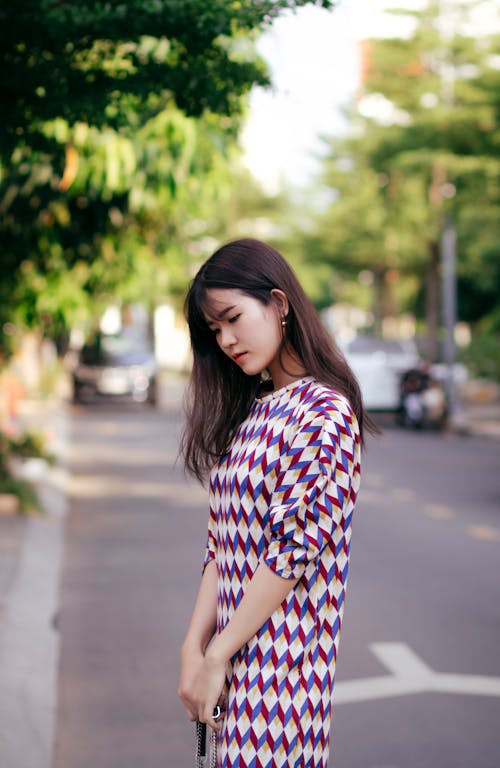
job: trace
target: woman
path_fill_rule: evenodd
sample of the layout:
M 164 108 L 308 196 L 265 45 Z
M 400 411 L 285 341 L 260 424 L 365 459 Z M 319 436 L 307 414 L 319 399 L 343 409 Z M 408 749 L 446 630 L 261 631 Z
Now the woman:
M 218 761 L 223 768 L 274 766 L 318 768 L 328 763 L 331 701 L 349 555 L 352 514 L 359 486 L 360 454 L 364 417 L 359 387 L 344 358 L 331 341 L 290 267 L 278 252 L 260 240 L 242 239 L 221 247 L 198 271 L 185 301 L 194 358 L 183 452 L 187 468 L 201 480 L 210 471 L 210 517 L 204 571 L 189 629 L 182 648 L 179 693 L 189 717 L 218 729 Z M 218 703 L 224 711 L 223 721 L 215 722 L 212 712 Z

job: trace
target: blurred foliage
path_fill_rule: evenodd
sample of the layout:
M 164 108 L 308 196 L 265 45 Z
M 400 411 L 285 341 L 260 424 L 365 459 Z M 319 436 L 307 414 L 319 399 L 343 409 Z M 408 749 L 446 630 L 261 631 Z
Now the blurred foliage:
M 498 65 L 499 34 L 477 36 L 469 32 L 468 14 L 478 2 L 454 2 L 431 0 L 422 9 L 393 11 L 413 19 L 413 30 L 407 39 L 372 39 L 363 44 L 363 83 L 353 106 L 346 114 L 348 125 L 347 137 L 331 139 L 320 183 L 331 193 L 302 236 L 304 254 L 314 263 L 321 261 L 331 266 L 330 299 L 336 301 L 359 294 L 361 303 L 366 299 L 366 285 L 372 283 L 372 311 L 380 327 L 381 320 L 407 310 L 426 320 L 435 354 L 439 332 L 440 264 L 440 239 L 445 220 L 450 217 L 457 230 L 458 262 L 458 317 L 473 324 L 495 309 L 500 289 L 500 228 L 498 214 L 500 196 L 500 69 Z
M 239 131 L 250 87 L 269 85 L 269 76 L 254 47 L 255 36 L 282 13 L 313 1 L 240 0 L 230 3 L 219 0 L 114 0 L 76 5 L 65 0 L 22 0 L 14 5 L 0 0 L 0 55 L 4 74 L 0 83 L 3 113 L 0 125 L 0 242 L 2 266 L 0 293 L 0 356 L 16 338 L 15 325 L 41 328 L 44 335 L 64 340 L 69 326 L 81 326 L 118 296 L 125 302 L 143 301 L 150 309 L 165 299 L 180 305 L 187 283 L 199 264 L 221 240 L 248 234 L 270 241 L 287 255 L 318 308 L 343 301 L 373 313 L 379 331 L 383 320 L 408 311 L 427 327 L 436 349 L 439 335 L 440 241 L 444 220 L 451 217 L 458 235 L 458 317 L 477 328 L 478 346 L 498 331 L 497 301 L 500 290 L 500 239 L 498 209 L 500 194 L 500 79 L 498 34 L 471 34 L 467 14 L 482 0 L 430 0 L 417 11 L 393 10 L 414 21 L 410 37 L 368 40 L 363 44 L 363 82 L 354 104 L 346 113 L 347 131 L 343 137 L 328 140 L 328 153 L 317 189 L 297 203 L 289 192 L 265 196 L 240 163 Z
M 5 450 L 7 455 L 24 459 L 31 458 L 38 458 L 42 459 L 51 465 L 54 465 L 56 460 L 54 455 L 47 450 L 46 439 L 41 433 L 26 431 L 16 437 L 10 436 L 3 436 L 5 441 L 0 440 L 0 442 Z
M 472 338 L 470 345 L 461 351 L 461 359 L 470 369 L 473 375 L 488 378 L 500 383 L 500 306 L 497 293 L 497 302 L 494 310 L 485 314 L 475 326 L 475 332 Z
M 13 476 L 9 474 L 4 474 L 0 467 L 0 494 L 13 495 L 17 497 L 19 504 L 19 512 L 24 514 L 33 512 L 38 513 L 43 513 L 43 508 L 34 487 L 27 480 Z
M 217 217 L 215 207 L 222 204 L 229 188 L 231 161 L 235 146 L 232 130 L 224 130 L 217 117 L 188 118 L 174 107 L 168 107 L 131 135 L 126 137 L 111 129 L 96 129 L 81 122 L 72 127 L 59 120 L 46 124 L 45 133 L 60 142 L 67 159 L 61 178 L 67 182 L 54 188 L 55 171 L 52 157 L 42 157 L 28 149 L 15 158 L 4 186 L 9 204 L 5 206 L 0 232 L 3 243 L 4 280 L 0 289 L 3 312 L 9 311 L 8 318 L 28 326 L 41 324 L 46 334 L 54 336 L 69 324 L 79 324 L 83 316 L 97 312 L 107 299 L 123 289 L 124 298 L 145 297 L 151 305 L 178 283 L 186 284 L 190 262 L 187 245 L 203 235 L 203 227 L 192 236 L 193 221 L 205 221 L 204 228 L 210 229 Z
M 305 5 L 312 0 L 240 0 L 231 3 L 221 0 L 115 0 L 76 3 L 65 0 L 3 0 L 0 4 L 0 50 L 3 70 L 0 91 L 3 113 L 0 135 L 1 152 L 8 154 L 18 146 L 20 136 L 38 133 L 45 122 L 60 117 L 69 123 L 84 122 L 98 127 L 135 128 L 169 104 L 174 104 L 188 115 L 199 117 L 205 110 L 224 115 L 239 114 L 240 96 L 255 84 L 269 84 L 265 68 L 248 43 L 248 33 L 261 29 L 285 10 Z M 329 8 L 333 4 L 325 0 L 314 4 Z
M 0 494 L 7 494 L 16 496 L 19 503 L 19 512 L 24 513 L 36 512 L 41 513 L 43 509 L 34 486 L 28 480 L 15 474 L 11 466 L 11 459 L 41 458 L 51 464 L 55 464 L 55 457 L 47 450 L 45 438 L 41 434 L 30 432 L 25 432 L 15 437 L 0 431 Z
M 60 339 L 70 326 L 97 312 L 112 295 L 122 292 L 125 299 L 142 297 L 152 306 L 160 297 L 181 291 L 203 249 L 203 240 L 214 236 L 224 217 L 237 150 L 238 130 L 250 87 L 270 84 L 266 68 L 255 52 L 254 36 L 282 12 L 314 2 L 310 0 L 277 0 L 225 2 L 217 0 L 114 0 L 76 4 L 61 0 L 21 0 L 14 4 L 0 0 L 0 43 L 2 120 L 0 124 L 0 245 L 2 256 L 2 280 L 0 286 L 0 327 L 10 331 L 0 334 L 0 355 L 8 353 L 9 343 L 16 339 L 11 325 L 41 326 L 45 334 Z M 333 4 L 325 0 L 314 3 L 327 8 Z
M 476 333 L 472 339 L 470 345 L 460 351 L 460 359 L 467 367 L 473 376 L 492 380 L 500 383 L 500 331 L 494 333 Z

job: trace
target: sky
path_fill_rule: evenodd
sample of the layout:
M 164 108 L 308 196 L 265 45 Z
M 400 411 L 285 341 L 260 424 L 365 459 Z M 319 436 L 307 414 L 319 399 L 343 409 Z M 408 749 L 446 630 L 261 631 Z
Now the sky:
M 243 134 L 246 164 L 268 192 L 276 192 L 282 180 L 297 188 L 304 188 L 319 166 L 317 156 L 324 150 L 319 135 L 338 135 L 343 130 L 342 107 L 349 103 L 359 81 L 359 41 L 371 36 L 405 35 L 409 21 L 383 13 L 390 7 L 421 7 L 424 0 L 341 0 L 336 9 L 328 11 L 314 6 L 305 6 L 295 13 L 279 18 L 270 30 L 259 39 L 258 50 L 270 66 L 273 90 L 254 89 L 250 98 L 250 110 Z
M 359 81 L 359 56 L 358 40 L 382 32 L 388 20 L 382 9 L 390 3 L 383 0 L 343 0 L 332 12 L 313 6 L 306 6 L 275 21 L 271 30 L 261 37 L 258 43 L 258 50 L 270 66 L 273 90 L 254 89 L 250 99 L 250 111 L 243 135 L 246 164 L 269 191 L 276 191 L 282 178 L 294 186 L 303 186 L 318 166 L 313 154 L 321 151 L 320 134 L 332 135 L 342 130 L 341 107 L 348 103 Z

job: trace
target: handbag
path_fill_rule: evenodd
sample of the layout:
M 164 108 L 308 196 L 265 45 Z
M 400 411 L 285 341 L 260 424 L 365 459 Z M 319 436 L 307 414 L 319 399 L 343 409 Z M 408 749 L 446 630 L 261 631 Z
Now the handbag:
M 217 732 L 210 727 L 210 736 L 208 744 L 208 755 L 207 752 L 207 724 L 197 721 L 195 722 L 196 733 L 196 749 L 195 756 L 196 762 L 195 764 L 196 768 L 204 768 L 208 757 L 208 768 L 217 768 Z M 224 715 L 223 711 L 219 705 L 214 708 L 213 716 L 214 720 L 218 720 Z
M 208 768 L 217 768 L 217 732 L 210 728 L 210 737 L 207 745 L 207 724 L 197 721 L 195 725 L 196 729 L 196 741 L 195 764 L 195 768 L 205 768 L 208 764 Z

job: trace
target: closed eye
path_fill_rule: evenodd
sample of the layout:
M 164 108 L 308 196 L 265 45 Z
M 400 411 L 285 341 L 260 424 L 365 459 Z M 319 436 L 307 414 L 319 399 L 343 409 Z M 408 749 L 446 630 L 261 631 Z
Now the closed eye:
M 229 324 L 233 324 L 237 322 L 242 313 L 238 313 L 228 318 L 227 321 Z M 210 325 L 209 324 L 209 329 L 214 335 L 218 335 L 220 331 L 219 327 L 214 327 Z

